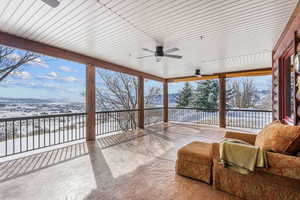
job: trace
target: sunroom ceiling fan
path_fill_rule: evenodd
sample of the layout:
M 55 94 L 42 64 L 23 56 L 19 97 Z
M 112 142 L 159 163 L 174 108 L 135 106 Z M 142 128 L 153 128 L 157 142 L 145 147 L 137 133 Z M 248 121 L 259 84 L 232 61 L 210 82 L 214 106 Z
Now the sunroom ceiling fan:
M 58 6 L 60 2 L 56 0 L 40 0 L 42 1 L 48 5 L 54 8 Z
M 178 48 L 172 48 L 165 51 L 163 50 L 163 46 L 157 46 L 155 51 L 153 50 L 148 49 L 146 48 L 142 48 L 142 50 L 152 53 L 152 55 L 143 56 L 136 58 L 139 59 L 140 59 L 148 57 L 156 57 L 157 61 L 159 62 L 162 57 L 167 57 L 171 58 L 180 59 L 183 57 L 179 55 L 168 54 L 179 50 Z

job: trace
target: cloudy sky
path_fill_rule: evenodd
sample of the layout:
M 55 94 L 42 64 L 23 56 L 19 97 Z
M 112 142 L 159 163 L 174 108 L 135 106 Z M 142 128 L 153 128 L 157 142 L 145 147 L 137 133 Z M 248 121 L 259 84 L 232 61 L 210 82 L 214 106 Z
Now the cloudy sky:
M 43 56 L 42 57 L 23 66 L 7 77 L 4 81 L 0 82 L 0 91 L 1 97 L 31 98 L 53 99 L 74 102 L 84 102 L 85 78 L 85 65 L 60 59 Z M 9 59 L 19 59 L 17 58 L 25 52 L 18 50 L 11 54 Z

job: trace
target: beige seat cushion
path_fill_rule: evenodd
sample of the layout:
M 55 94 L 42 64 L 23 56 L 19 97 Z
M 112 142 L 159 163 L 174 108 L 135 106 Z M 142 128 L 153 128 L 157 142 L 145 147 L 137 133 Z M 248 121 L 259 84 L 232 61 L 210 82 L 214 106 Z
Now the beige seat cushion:
M 212 144 L 205 143 L 201 142 L 193 142 L 191 143 L 186 145 L 179 150 L 178 150 L 177 154 L 176 169 L 176 173 L 178 174 L 205 182 L 209 184 L 211 183 L 212 175 L 212 162 L 213 164 L 211 150 Z
M 300 149 L 300 126 L 296 126 L 286 125 L 279 122 L 281 121 L 274 121 L 263 129 L 264 130 L 261 130 L 256 138 L 255 145 L 258 146 L 262 147 L 263 149 L 273 151 L 273 152 L 289 154 L 293 154 L 297 153 Z
M 206 165 L 210 165 L 212 164 L 211 145 L 212 144 L 201 142 L 193 142 L 187 145 L 186 145 L 179 150 L 178 149 L 177 155 L 177 159 Z

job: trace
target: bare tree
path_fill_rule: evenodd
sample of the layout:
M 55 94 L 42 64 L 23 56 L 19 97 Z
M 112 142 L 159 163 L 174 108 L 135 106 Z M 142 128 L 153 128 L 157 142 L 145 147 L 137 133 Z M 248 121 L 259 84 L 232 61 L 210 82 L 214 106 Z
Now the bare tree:
M 15 49 L 3 46 L 0 46 L 0 82 L 4 80 L 7 76 L 17 69 L 25 64 L 26 64 L 35 60 L 40 56 L 36 54 L 30 52 L 26 52 L 23 54 L 22 55 L 16 54 L 16 50 Z
M 269 92 L 261 99 L 261 103 L 259 104 L 258 104 L 257 108 L 265 110 L 272 110 L 272 94 L 273 93 Z
M 267 83 L 266 82 L 265 89 L 266 90 L 262 91 L 262 97 L 261 97 L 259 102 L 257 106 L 257 108 L 265 110 L 272 110 L 272 84 L 271 84 L 272 82 L 271 81 Z
M 254 84 L 253 80 L 245 79 L 241 79 L 243 80 L 237 80 L 233 81 L 231 86 L 233 91 L 233 96 L 230 101 L 231 101 L 231 104 L 235 106 L 233 107 L 244 108 L 248 108 L 255 107 L 256 104 L 259 99 L 257 94 L 257 90 Z
M 128 75 L 122 73 L 118 73 L 106 70 L 97 69 L 97 74 L 99 78 L 97 81 L 96 98 L 96 102 L 97 110 L 105 111 L 112 110 L 128 110 L 128 112 L 122 112 L 117 115 L 112 113 L 107 115 L 117 121 L 121 129 L 125 131 L 136 128 L 137 125 L 135 120 L 136 116 L 136 112 L 129 110 L 133 110 L 137 108 L 137 94 L 138 82 L 136 77 Z M 156 96 L 159 95 L 159 91 L 161 91 L 154 87 L 149 90 L 149 94 L 145 96 L 145 104 L 152 104 Z
M 144 103 L 146 108 L 149 107 L 153 107 L 155 103 L 157 98 L 160 97 L 161 97 L 161 88 L 157 87 L 152 87 L 148 90 L 150 91 L 146 94 L 146 92 L 144 98 Z

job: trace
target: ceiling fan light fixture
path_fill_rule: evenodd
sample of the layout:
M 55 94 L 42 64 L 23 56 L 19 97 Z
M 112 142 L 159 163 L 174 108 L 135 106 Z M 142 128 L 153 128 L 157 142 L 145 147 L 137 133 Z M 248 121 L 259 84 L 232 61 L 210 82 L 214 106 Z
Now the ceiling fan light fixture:
M 203 77 L 202 76 L 200 69 L 196 69 L 195 72 L 195 76 L 199 77 Z

